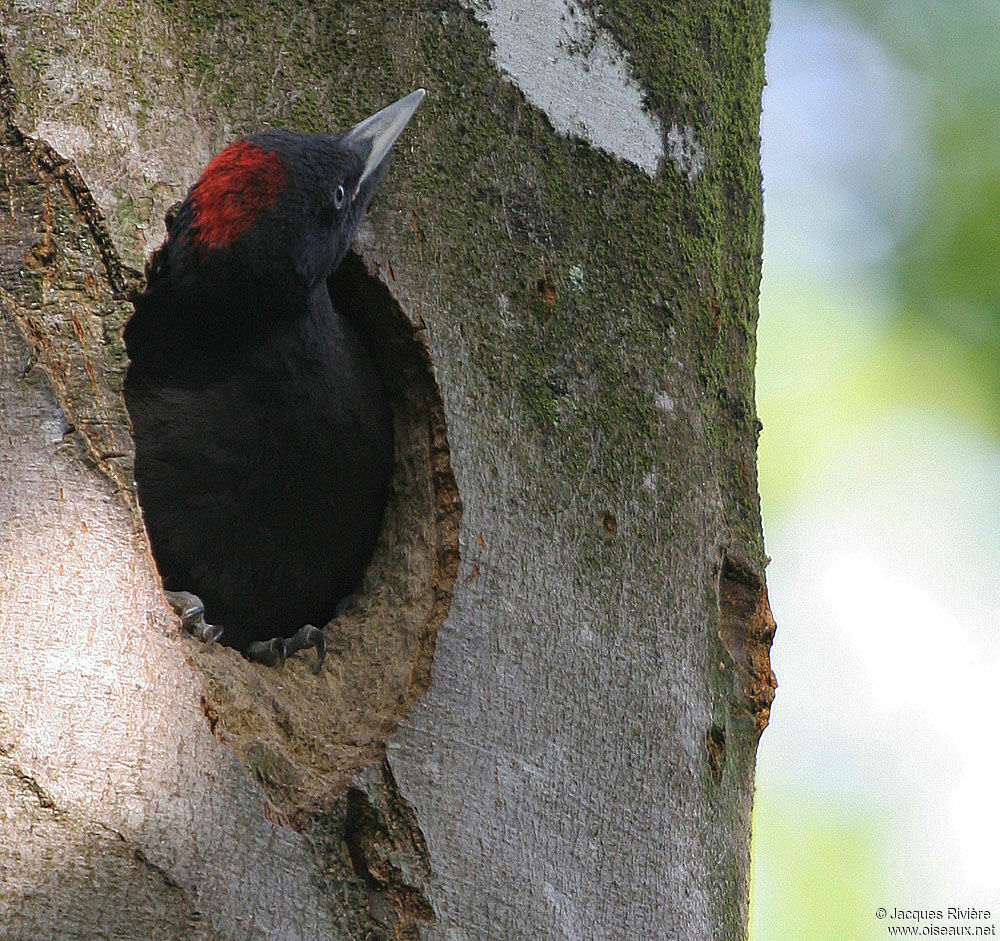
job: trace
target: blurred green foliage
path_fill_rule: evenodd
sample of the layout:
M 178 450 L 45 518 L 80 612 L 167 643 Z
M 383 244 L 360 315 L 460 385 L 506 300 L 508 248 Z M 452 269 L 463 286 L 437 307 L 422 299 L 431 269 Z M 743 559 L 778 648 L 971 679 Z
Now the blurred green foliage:
M 994 360 L 991 374 L 986 354 L 955 331 L 944 328 L 932 318 L 873 293 L 866 292 L 854 279 L 843 279 L 834 291 L 828 281 L 774 273 L 762 283 L 762 314 L 758 334 L 758 408 L 764 424 L 759 465 L 759 483 L 766 528 L 802 497 L 803 491 L 842 453 L 846 442 L 857 439 L 883 415 L 905 408 L 940 414 L 991 435 L 1000 430 L 1000 369 Z
M 891 896 L 880 859 L 882 823 L 864 811 L 850 810 L 839 812 L 816 799 L 789 804 L 787 792 L 781 802 L 760 795 L 755 803 L 752 854 L 756 862 L 753 875 L 750 941 L 867 941 L 878 936 L 878 923 L 873 910 Z
M 930 163 L 915 223 L 889 262 L 900 300 L 892 340 L 898 357 L 914 356 L 912 397 L 923 402 L 928 393 L 942 405 L 949 400 L 948 392 L 969 384 L 983 390 L 987 410 L 974 416 L 988 421 L 992 435 L 1000 437 L 1000 231 L 1000 119 L 997 112 L 1000 83 L 1000 4 L 993 0 L 829 0 L 827 8 L 840 11 L 875 37 L 896 61 L 913 74 L 927 110 L 925 144 Z M 963 395 L 950 404 L 958 414 L 969 401 Z M 939 349 L 946 354 L 947 364 L 935 364 L 933 353 Z
M 782 95 L 777 122 L 813 121 L 810 135 L 771 139 L 777 169 L 830 168 L 840 173 L 787 175 L 808 184 L 769 204 L 765 173 L 765 215 L 779 235 L 766 245 L 758 351 L 758 408 L 765 427 L 760 442 L 760 491 L 769 548 L 776 556 L 769 574 L 777 626 L 778 705 L 789 691 L 830 698 L 821 673 L 809 673 L 805 644 L 835 637 L 838 628 L 796 577 L 796 566 L 826 564 L 820 545 L 831 520 L 854 521 L 844 532 L 870 535 L 888 572 L 909 560 L 920 584 L 949 603 L 957 629 L 941 643 L 955 646 L 975 636 L 970 598 L 989 608 L 998 521 L 996 441 L 1000 440 L 1000 72 L 1000 0 L 772 0 L 786 27 L 828 23 L 835 32 L 850 23 L 880 44 L 906 84 L 901 100 L 914 104 L 903 146 L 919 147 L 919 174 L 896 166 L 890 128 L 876 144 L 884 160 L 835 165 L 853 128 L 865 129 L 864 122 L 836 122 L 844 109 L 824 108 L 823 96 L 840 94 L 878 129 L 879 103 L 847 57 L 860 46 L 821 42 L 802 53 L 796 33 L 768 68 L 784 68 Z M 948 872 L 960 886 L 961 844 L 925 860 L 907 822 L 918 818 L 951 834 L 949 782 L 922 765 L 928 804 L 917 814 L 918 794 L 909 811 L 857 788 L 847 765 L 871 755 L 873 729 L 840 719 L 818 730 L 790 707 L 762 737 L 754 818 L 751 936 L 755 941 L 863 941 L 886 936 L 874 910 Z M 807 251 L 795 256 L 786 236 L 809 237 L 808 215 L 859 195 L 856 204 L 889 214 L 884 229 L 898 239 L 887 254 L 857 252 L 878 262 L 809 268 Z M 829 777 L 810 778 L 794 760 L 806 742 L 828 758 Z M 901 719 L 894 733 L 910 754 L 927 745 L 914 726 Z M 828 671 L 832 690 L 841 690 L 847 665 L 831 658 Z M 863 165 L 871 175 L 853 192 L 837 185 Z M 912 178 L 915 191 L 907 202 L 894 189 Z M 961 728 L 941 733 L 959 752 Z M 867 233 L 850 227 L 845 242 L 863 242 Z M 911 793 L 899 782 L 886 782 L 885 793 Z M 792 10 L 817 12 L 813 19 L 787 15 Z M 784 182 L 779 171 L 772 180 L 772 195 Z M 889 193 L 881 205 L 869 193 Z

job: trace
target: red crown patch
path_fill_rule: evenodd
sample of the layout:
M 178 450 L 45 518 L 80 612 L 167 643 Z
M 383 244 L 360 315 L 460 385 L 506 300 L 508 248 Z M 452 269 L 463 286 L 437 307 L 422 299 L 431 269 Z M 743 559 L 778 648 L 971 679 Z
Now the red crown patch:
M 234 143 L 217 155 L 208 165 L 190 195 L 193 238 L 194 243 L 208 249 L 226 248 L 253 224 L 259 213 L 273 205 L 284 188 L 287 177 L 286 168 L 276 153 L 264 151 L 249 141 L 242 140 Z

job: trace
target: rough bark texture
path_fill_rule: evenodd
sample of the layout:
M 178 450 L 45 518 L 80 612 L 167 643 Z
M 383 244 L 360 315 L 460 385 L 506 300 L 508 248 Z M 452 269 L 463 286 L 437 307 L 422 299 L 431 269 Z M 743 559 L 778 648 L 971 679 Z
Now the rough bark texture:
M 488 29 L 459 4 L 214 3 L 90 4 L 43 7 L 16 2 L 2 13 L 0 196 L 0 644 L 0 938 L 742 938 L 745 928 L 753 755 L 775 689 L 767 658 L 771 635 L 757 499 L 752 371 L 762 228 L 757 132 L 767 14 L 764 2 L 647 4 L 612 0 L 589 12 L 596 27 L 619 42 L 665 135 L 665 157 L 654 174 L 560 134 L 493 65 Z M 392 504 L 375 562 L 355 609 L 330 626 L 331 664 L 318 679 L 296 660 L 277 673 L 182 638 L 160 595 L 131 494 L 130 441 L 119 392 L 125 362 L 119 334 L 145 253 L 162 238 L 161 217 L 221 145 L 268 124 L 319 130 L 346 125 L 419 85 L 429 89 L 358 246 L 333 288 L 365 291 L 383 350 L 399 434 Z

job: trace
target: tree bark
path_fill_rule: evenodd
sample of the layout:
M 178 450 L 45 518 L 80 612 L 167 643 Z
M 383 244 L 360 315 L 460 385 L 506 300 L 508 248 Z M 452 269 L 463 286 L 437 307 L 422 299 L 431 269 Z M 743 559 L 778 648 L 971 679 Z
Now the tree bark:
M 67 10 L 15 3 L 3 10 L 0 68 L 0 643 L 0 937 L 255 939 L 743 938 L 745 934 L 754 753 L 774 692 L 755 461 L 754 337 L 762 239 L 758 127 L 767 3 L 505 2 L 329 5 L 201 2 L 90 4 Z M 355 606 L 328 627 L 332 656 L 319 678 L 296 658 L 276 672 L 184 637 L 164 602 L 132 492 L 131 441 L 120 392 L 126 359 L 120 337 L 145 254 L 163 238 L 159 220 L 222 145 L 268 125 L 322 131 L 346 126 L 420 85 L 430 94 L 402 141 L 368 224 L 330 289 L 364 296 L 393 404 L 398 439 L 393 492 L 380 544 Z

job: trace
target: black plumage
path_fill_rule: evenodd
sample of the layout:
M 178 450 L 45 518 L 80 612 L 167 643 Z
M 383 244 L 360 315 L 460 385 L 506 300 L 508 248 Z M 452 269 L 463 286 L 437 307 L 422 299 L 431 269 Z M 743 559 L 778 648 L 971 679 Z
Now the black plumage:
M 150 262 L 147 286 L 124 333 L 130 364 L 124 389 L 136 444 L 135 479 L 154 555 L 167 589 L 195 593 L 203 604 L 205 620 L 223 627 L 222 642 L 252 655 L 269 639 L 290 637 L 306 624 L 323 625 L 334 616 L 339 601 L 355 589 L 372 555 L 385 505 L 393 455 L 392 418 L 383 383 L 352 322 L 363 312 L 334 309 L 325 283 L 346 253 L 382 173 L 389 149 L 423 96 L 423 91 L 408 96 L 342 135 L 327 137 L 278 131 L 237 142 L 213 160 L 170 224 L 167 239 Z

